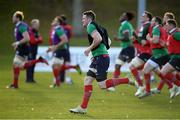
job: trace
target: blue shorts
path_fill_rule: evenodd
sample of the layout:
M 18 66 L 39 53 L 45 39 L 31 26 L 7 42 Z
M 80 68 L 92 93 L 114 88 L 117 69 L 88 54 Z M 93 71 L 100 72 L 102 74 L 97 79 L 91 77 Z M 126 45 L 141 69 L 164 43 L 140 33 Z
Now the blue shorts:
M 18 48 L 16 50 L 16 55 L 20 56 L 24 58 L 27 58 L 30 52 L 29 50 L 29 46 L 27 45 L 22 45 L 18 46 Z
M 169 64 L 171 64 L 179 73 L 180 71 L 180 58 L 171 58 L 169 62 Z
M 122 60 L 124 62 L 130 62 L 135 56 L 135 48 L 132 46 L 128 46 L 130 47 L 124 48 L 122 49 L 118 57 L 118 59 Z
M 90 66 L 88 67 L 90 67 L 88 73 L 87 71 L 87 76 L 90 76 L 96 78 L 97 81 L 99 82 L 103 81 L 107 79 L 107 72 L 109 67 L 110 61 L 109 55 L 102 55 L 94 57 L 92 61 Z
M 65 49 L 60 49 L 56 50 L 53 54 L 53 56 L 61 59 L 64 58 L 62 59 L 66 60 L 67 52 L 67 50 Z
M 167 63 L 170 59 L 170 56 L 168 55 L 166 55 L 159 58 L 156 58 L 152 56 L 150 59 L 156 63 L 157 63 L 159 67 L 161 67 Z

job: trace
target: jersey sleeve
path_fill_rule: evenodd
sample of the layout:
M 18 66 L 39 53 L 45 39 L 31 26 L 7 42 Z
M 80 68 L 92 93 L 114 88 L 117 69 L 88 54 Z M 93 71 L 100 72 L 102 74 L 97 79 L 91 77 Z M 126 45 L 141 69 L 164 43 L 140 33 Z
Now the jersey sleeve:
M 20 26 L 19 29 L 20 32 L 23 33 L 29 30 L 28 29 L 26 26 Z
M 57 29 L 56 32 L 59 37 L 60 37 L 65 34 L 63 30 L 61 29 Z
M 123 35 L 125 32 L 130 32 L 130 27 L 127 23 L 123 25 L 122 24 L 121 30 L 123 31 L 121 31 Z
M 176 32 L 173 36 L 174 39 L 180 41 L 180 32 Z
M 123 38 L 124 37 L 124 33 L 129 32 L 131 31 L 131 27 L 127 24 L 124 24 L 120 26 L 118 32 L 118 38 Z
M 96 30 L 96 29 L 95 25 L 91 24 L 90 23 L 87 27 L 87 33 L 91 35 L 94 30 Z
M 157 28 L 154 28 L 152 32 L 152 35 L 155 36 L 159 36 L 160 38 L 160 30 L 157 26 Z

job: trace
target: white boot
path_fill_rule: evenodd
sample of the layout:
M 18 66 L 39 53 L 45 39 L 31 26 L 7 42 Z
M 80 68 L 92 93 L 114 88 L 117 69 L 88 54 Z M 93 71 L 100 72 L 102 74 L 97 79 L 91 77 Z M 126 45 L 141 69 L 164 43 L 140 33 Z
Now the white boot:
M 115 91 L 115 87 L 111 87 L 107 88 L 107 91 L 114 92 Z
M 177 86 L 175 85 L 173 85 L 173 87 L 169 89 L 170 97 L 171 100 L 174 96 L 175 97 Z
M 143 92 L 145 88 L 143 86 L 139 86 L 139 89 L 138 87 L 136 94 L 135 92 L 135 96 L 138 96 L 143 93 Z
M 85 109 L 80 106 L 77 107 L 72 109 L 69 109 L 70 112 L 73 113 L 86 114 L 87 113 L 87 109 Z
M 152 94 L 160 94 L 161 91 L 156 88 L 152 88 L 151 91 Z
M 176 96 L 180 95 L 180 86 L 178 86 L 177 89 L 175 96 Z

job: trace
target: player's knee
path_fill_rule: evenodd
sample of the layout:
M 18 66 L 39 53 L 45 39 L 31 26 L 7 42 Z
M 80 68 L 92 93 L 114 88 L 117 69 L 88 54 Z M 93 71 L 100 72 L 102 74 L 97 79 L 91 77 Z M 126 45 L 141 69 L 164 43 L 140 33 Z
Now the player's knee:
M 137 68 L 141 66 L 141 65 L 145 63 L 140 59 L 137 57 L 135 57 L 130 63 L 130 68 Z
M 94 78 L 90 76 L 86 76 L 84 80 L 84 85 L 92 85 L 92 83 L 95 78 Z
M 26 61 L 16 56 L 15 57 L 13 61 L 13 66 L 15 67 L 19 67 L 20 68 L 24 66 L 25 62 Z
M 116 64 L 115 67 L 116 70 L 119 70 L 121 66 L 121 65 Z
M 60 65 L 64 63 L 64 60 L 56 57 L 53 57 L 52 61 L 52 65 Z
M 125 62 L 124 61 L 120 59 L 116 59 L 115 64 L 119 66 L 119 67 L 123 65 Z
M 98 82 L 98 86 L 102 89 L 106 89 L 106 81 L 104 80 L 105 81 Z

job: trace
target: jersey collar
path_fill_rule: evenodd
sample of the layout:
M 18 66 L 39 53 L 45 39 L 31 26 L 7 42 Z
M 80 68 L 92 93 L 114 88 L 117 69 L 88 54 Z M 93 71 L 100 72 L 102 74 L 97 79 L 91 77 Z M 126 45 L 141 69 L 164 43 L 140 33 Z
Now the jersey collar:
M 122 25 L 126 22 L 128 21 L 126 20 L 122 22 L 121 25 Z
M 58 25 L 54 27 L 55 29 L 60 28 L 60 25 Z
M 156 26 L 153 27 L 155 28 L 160 27 L 158 26 L 160 25 L 156 25 Z
M 147 21 L 142 24 L 145 25 L 151 22 L 149 21 Z
M 87 26 L 89 26 L 92 22 L 93 21 L 89 22 Z
M 16 27 L 22 22 L 20 21 L 16 23 Z
M 169 31 L 170 34 L 174 32 L 176 29 L 176 27 L 172 29 Z

